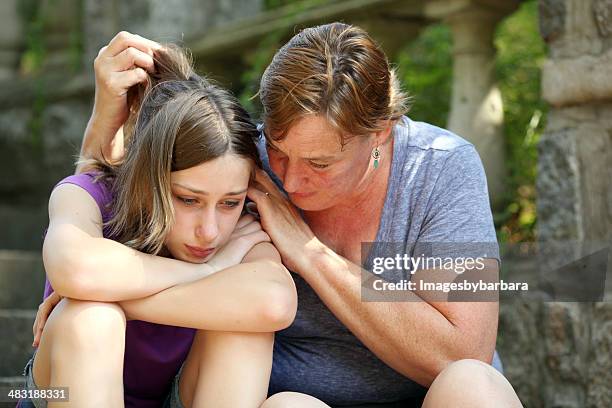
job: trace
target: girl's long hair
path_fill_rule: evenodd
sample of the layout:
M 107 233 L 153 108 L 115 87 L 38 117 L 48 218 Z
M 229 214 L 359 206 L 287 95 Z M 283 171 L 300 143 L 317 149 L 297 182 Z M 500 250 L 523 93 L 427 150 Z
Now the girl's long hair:
M 104 227 L 113 238 L 137 250 L 156 255 L 163 246 L 165 238 L 174 223 L 170 173 L 186 169 L 230 153 L 249 159 L 256 167 L 261 165 L 255 143 L 259 134 L 250 117 L 234 96 L 194 72 L 190 58 L 183 49 L 169 44 L 154 55 L 155 71 L 146 83 L 135 86 L 128 92 L 129 117 L 124 127 L 126 151 L 122 162 L 112 164 L 104 159 L 93 162 L 94 166 L 103 173 L 100 178 L 112 183 L 114 201 L 110 204 L 112 217 Z

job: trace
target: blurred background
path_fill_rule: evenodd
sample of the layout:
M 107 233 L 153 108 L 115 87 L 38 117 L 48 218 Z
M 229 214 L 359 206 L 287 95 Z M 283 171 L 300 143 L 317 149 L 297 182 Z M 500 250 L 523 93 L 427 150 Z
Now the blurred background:
M 84 130 L 92 108 L 94 85 L 92 62 L 98 52 L 119 30 L 126 30 L 161 42 L 174 41 L 191 49 L 199 72 L 208 74 L 235 93 L 256 119 L 260 111 L 256 95 L 260 76 L 277 48 L 301 28 L 337 20 L 365 28 L 382 46 L 397 69 L 405 90 L 412 96 L 411 118 L 446 127 L 476 144 L 486 169 L 499 242 L 517 244 L 542 240 L 612 241 L 612 2 L 607 0 L 188 0 L 2 0 L 0 6 L 0 251 L 0 385 L 17 384 L 31 350 L 31 324 L 42 295 L 44 276 L 40 255 L 49 193 L 56 182 L 72 173 Z M 612 305 L 608 302 L 540 302 L 519 300 L 502 302 L 498 346 L 508 376 L 526 407 L 612 407 Z

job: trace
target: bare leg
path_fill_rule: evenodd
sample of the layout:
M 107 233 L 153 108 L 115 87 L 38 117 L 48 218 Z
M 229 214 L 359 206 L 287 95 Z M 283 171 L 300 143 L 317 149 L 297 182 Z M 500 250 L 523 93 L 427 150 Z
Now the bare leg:
M 112 303 L 82 301 L 64 298 L 54 309 L 44 328 L 39 347 L 34 360 L 33 369 L 34 381 L 39 388 L 56 387 L 69 387 L 69 402 L 48 403 L 48 407 L 123 407 L 123 362 L 125 346 L 125 316 L 120 306 Z
M 431 385 L 421 408 L 435 408 L 451 406 L 457 408 L 470 408 L 489 407 L 504 408 L 522 408 L 522 404 L 511 385 L 504 376 L 491 366 L 478 360 L 465 359 L 454 362 L 444 369 L 436 378 Z
M 260 408 L 289 408 L 287 407 L 296 408 L 329 408 L 329 406 L 318 399 L 309 395 L 295 392 L 282 392 L 273 395 L 262 404 Z
M 222 408 L 226 407 L 237 408 L 259 407 L 262 402 L 266 399 L 272 363 L 272 357 L 274 333 L 264 333 L 222 332 L 198 330 L 192 346 L 182 371 L 179 383 L 179 395 L 184 406 L 190 408 L 211 407 Z

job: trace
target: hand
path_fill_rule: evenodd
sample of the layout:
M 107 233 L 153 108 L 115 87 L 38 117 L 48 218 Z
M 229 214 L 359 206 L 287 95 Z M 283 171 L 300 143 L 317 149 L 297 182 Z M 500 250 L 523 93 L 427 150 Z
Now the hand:
M 310 254 L 314 254 L 324 246 L 316 237 L 310 228 L 302 218 L 298 210 L 277 187 L 264 170 L 257 170 L 256 177 L 256 185 L 250 187 L 247 193 L 248 197 L 256 204 L 250 204 L 250 209 L 258 212 L 263 229 L 268 233 L 274 245 L 280 253 L 284 265 L 290 270 L 296 273 L 301 274 L 310 268 L 309 261 Z
M 44 326 L 54 307 L 64 298 L 53 291 L 40 305 L 33 326 L 33 331 L 34 339 L 32 345 L 34 347 L 38 347 Z
M 154 68 L 153 56 L 155 51 L 161 48 L 160 44 L 127 32 L 119 32 L 108 44 L 100 50 L 94 62 L 95 80 L 96 84 L 95 91 L 94 110 L 88 126 L 88 132 L 102 140 L 89 140 L 93 147 L 103 146 L 103 151 L 109 150 L 109 145 L 112 139 L 127 119 L 129 112 L 127 101 L 127 93 L 130 87 L 147 80 L 148 72 L 153 72 Z M 96 154 L 100 149 L 93 148 L 91 153 Z
M 270 242 L 270 238 L 267 233 L 263 230 L 260 223 L 256 220 L 254 216 L 250 214 L 241 216 L 228 242 L 206 263 L 217 271 L 240 264 L 247 253 L 257 244 L 263 242 Z

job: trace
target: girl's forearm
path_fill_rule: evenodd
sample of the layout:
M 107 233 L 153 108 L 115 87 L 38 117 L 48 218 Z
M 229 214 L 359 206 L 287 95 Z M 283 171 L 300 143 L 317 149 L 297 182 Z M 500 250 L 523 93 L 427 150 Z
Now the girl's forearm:
M 297 303 L 294 283 L 286 270 L 280 263 L 268 261 L 258 261 L 237 265 L 196 281 L 178 285 L 145 298 L 120 302 L 128 318 L 161 324 L 209 330 L 259 332 L 267 332 L 276 331 L 288 326 L 294 319 Z
M 59 227 L 50 228 L 45 243 L 53 240 L 53 248 L 44 246 L 43 253 L 45 267 L 54 290 L 60 295 L 77 299 L 97 301 L 119 301 L 146 297 L 176 285 L 196 280 L 216 272 L 213 268 L 205 264 L 194 264 L 142 253 L 117 242 L 103 238 L 92 238 L 67 224 Z M 59 247 L 61 250 L 52 250 Z

